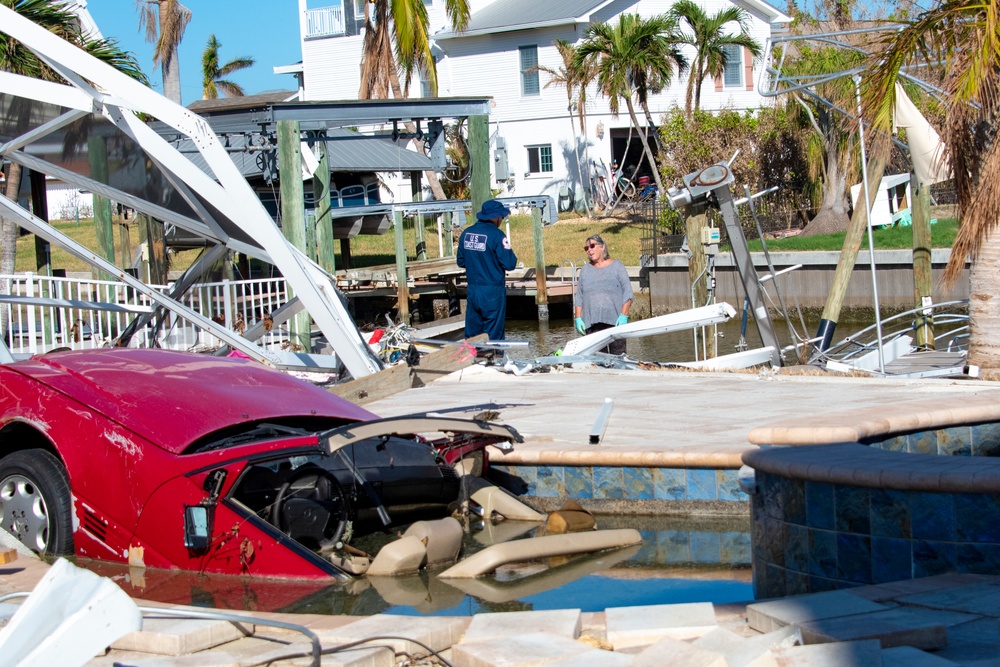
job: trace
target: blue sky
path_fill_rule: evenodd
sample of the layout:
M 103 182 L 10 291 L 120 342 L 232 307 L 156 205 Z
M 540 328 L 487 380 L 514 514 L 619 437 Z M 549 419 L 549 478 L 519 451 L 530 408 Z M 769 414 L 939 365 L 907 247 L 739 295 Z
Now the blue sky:
M 223 2 L 219 0 L 184 0 L 183 4 L 193 12 L 180 46 L 182 102 L 185 106 L 202 97 L 201 58 L 210 34 L 214 33 L 221 44 L 220 61 L 224 63 L 238 57 L 248 56 L 256 59 L 253 67 L 231 76 L 249 94 L 281 89 L 294 91 L 296 83 L 292 74 L 275 75 L 272 67 L 292 64 L 301 61 L 298 25 L 298 4 L 296 0 L 242 0 L 238 2 Z M 105 37 L 116 39 L 122 49 L 133 52 L 156 90 L 162 93 L 162 76 L 159 68 L 152 64 L 152 45 L 146 42 L 144 34 L 139 32 L 139 16 L 134 0 L 88 0 L 87 8 Z

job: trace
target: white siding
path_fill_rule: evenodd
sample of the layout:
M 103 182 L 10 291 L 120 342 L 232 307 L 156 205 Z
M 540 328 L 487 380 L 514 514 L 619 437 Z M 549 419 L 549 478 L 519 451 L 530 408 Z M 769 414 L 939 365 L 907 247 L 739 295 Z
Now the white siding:
M 494 99 L 490 119 L 491 149 L 498 135 L 507 140 L 510 181 L 504 184 L 493 183 L 494 187 L 506 187 L 506 194 L 522 196 L 546 193 L 558 198 L 560 187 L 578 183 L 573 132 L 580 132 L 570 124 L 566 89 L 559 84 L 550 84 L 550 74 L 539 72 L 540 95 L 522 96 L 518 46 L 537 45 L 539 64 L 557 71 L 564 66 L 554 42 L 558 38 L 574 43 L 580 41 L 587 26 L 568 25 L 443 40 L 439 44 L 446 54 L 438 64 L 439 94 L 443 96 L 489 96 Z M 359 87 L 359 67 L 362 37 L 348 37 L 302 42 L 307 99 L 334 99 L 355 98 Z M 593 84 L 588 91 L 587 138 L 576 139 L 585 143 L 591 159 L 611 164 L 611 128 L 627 128 L 630 124 L 625 101 L 620 101 L 619 118 L 611 117 L 608 101 Z M 714 80 L 710 76 L 702 83 L 701 108 L 711 110 L 722 108 L 751 109 L 768 102 L 755 91 L 728 87 L 716 93 Z M 596 20 L 617 21 L 621 12 L 636 12 L 645 17 L 667 13 L 675 0 L 640 0 L 630 3 L 625 0 L 610 4 Z M 673 106 L 684 107 L 687 82 L 687 75 L 677 78 L 669 88 L 648 100 L 655 122 Z M 527 176 L 527 145 L 552 144 L 553 174 Z M 770 34 L 769 18 L 750 12 L 749 33 L 763 45 Z M 428 9 L 432 27 L 445 27 L 444 0 L 434 0 Z M 731 0 L 702 0 L 701 4 L 710 15 L 731 4 Z M 472 4 L 473 13 L 491 3 L 487 0 L 475 0 Z M 754 64 L 752 84 L 756 84 L 760 71 L 760 62 Z M 411 93 L 419 95 L 419 84 L 411 82 Z M 598 124 L 604 124 L 603 138 L 596 135 Z M 646 124 L 640 108 L 635 106 L 641 124 Z M 580 158 L 585 159 L 581 143 Z

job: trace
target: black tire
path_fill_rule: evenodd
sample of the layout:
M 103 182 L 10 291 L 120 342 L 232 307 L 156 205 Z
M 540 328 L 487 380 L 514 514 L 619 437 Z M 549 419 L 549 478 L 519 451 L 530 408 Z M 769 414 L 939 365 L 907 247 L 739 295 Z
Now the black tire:
M 49 452 L 41 449 L 29 449 L 14 452 L 0 459 L 0 527 L 13 535 L 29 548 L 37 553 L 49 555 L 70 555 L 74 553 L 72 522 L 71 493 L 67 475 L 61 462 Z

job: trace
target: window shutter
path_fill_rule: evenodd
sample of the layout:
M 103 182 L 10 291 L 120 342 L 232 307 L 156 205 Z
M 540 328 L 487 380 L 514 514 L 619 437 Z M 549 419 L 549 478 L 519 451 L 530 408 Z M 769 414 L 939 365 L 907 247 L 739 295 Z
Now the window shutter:
M 744 54 L 744 74 L 745 88 L 748 92 L 754 90 L 753 71 L 753 57 L 750 51 L 745 47 L 743 47 Z

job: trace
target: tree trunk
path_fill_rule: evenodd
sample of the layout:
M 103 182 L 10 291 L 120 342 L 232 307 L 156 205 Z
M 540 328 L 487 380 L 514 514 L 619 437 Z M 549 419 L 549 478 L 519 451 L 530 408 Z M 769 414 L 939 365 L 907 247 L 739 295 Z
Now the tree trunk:
M 970 296 L 969 309 L 970 321 L 969 362 L 985 368 L 1000 368 L 1000 235 L 995 230 L 984 242 L 975 261 L 971 267 L 969 276 L 970 284 Z
M 435 200 L 444 200 L 447 198 L 440 183 L 437 173 L 431 169 L 423 172 Z M 389 78 L 392 92 L 395 99 L 406 99 L 403 94 L 398 75 L 395 66 L 390 69 Z M 415 125 L 408 120 L 405 124 L 406 132 L 412 134 L 416 132 Z M 414 146 L 420 150 L 421 146 Z
M 581 163 L 580 150 L 575 120 L 573 115 L 572 104 L 569 105 L 569 118 L 571 125 L 574 147 L 574 154 L 576 158 L 578 175 L 580 179 L 580 186 L 583 192 L 582 198 L 586 212 L 588 218 L 592 217 L 590 206 L 588 199 L 590 182 L 589 175 L 590 171 L 588 162 L 587 169 L 588 178 L 584 178 L 583 167 Z M 574 202 L 574 210 L 575 208 L 575 200 Z M 586 136 L 583 140 L 586 141 Z
M 165 60 L 161 68 L 163 79 L 164 96 L 178 104 L 182 104 L 179 65 L 176 46 L 172 51 L 170 58 Z
M 651 151 L 645 131 L 639 125 L 635 110 L 630 97 L 626 97 L 625 100 L 633 126 L 637 129 L 639 137 L 652 170 L 659 193 L 665 192 L 660 177 L 657 163 Z

